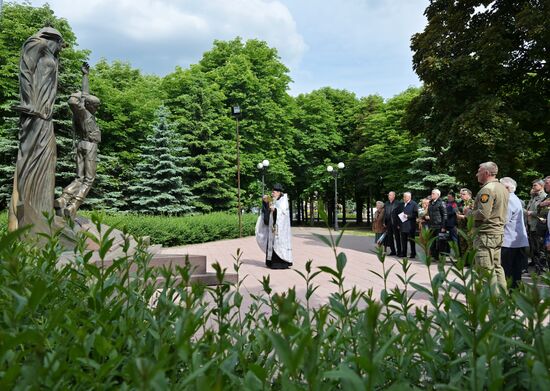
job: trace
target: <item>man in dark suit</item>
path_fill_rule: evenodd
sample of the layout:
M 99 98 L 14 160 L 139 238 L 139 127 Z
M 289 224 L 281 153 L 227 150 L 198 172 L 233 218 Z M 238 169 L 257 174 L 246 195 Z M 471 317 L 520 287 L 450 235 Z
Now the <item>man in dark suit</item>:
M 388 193 L 388 200 L 385 205 L 384 227 L 386 231 L 386 237 L 385 241 L 386 245 L 390 247 L 390 256 L 401 254 L 401 245 L 399 229 L 400 227 L 400 222 L 397 215 L 399 212 L 401 205 L 400 201 L 396 200 L 396 194 L 393 190 Z M 397 254 L 396 251 L 396 246 L 397 248 Z
M 410 242 L 411 250 L 410 258 L 415 258 L 416 256 L 415 238 L 416 228 L 416 221 L 418 217 L 418 204 L 411 199 L 411 193 L 406 191 L 403 195 L 403 202 L 400 213 L 398 215 L 399 220 L 401 223 L 401 248 L 402 252 L 398 255 L 402 257 L 407 257 L 407 243 Z

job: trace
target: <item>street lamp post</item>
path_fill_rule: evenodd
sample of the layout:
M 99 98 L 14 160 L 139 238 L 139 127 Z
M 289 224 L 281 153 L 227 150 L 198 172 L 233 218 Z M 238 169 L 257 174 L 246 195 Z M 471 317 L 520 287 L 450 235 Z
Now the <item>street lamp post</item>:
M 338 171 L 343 169 L 345 166 L 344 162 L 339 162 L 337 166 L 336 171 L 331 165 L 327 166 L 327 172 L 331 173 L 334 177 L 335 182 L 334 189 L 335 193 L 334 210 L 334 230 L 336 231 L 338 230 L 338 226 L 337 205 L 337 187 Z
M 257 164 L 257 168 L 262 171 L 262 197 L 264 196 L 265 188 L 265 172 L 267 168 L 269 165 L 269 161 L 266 159 L 265 158 L 262 162 Z
M 232 113 L 236 120 L 236 133 L 237 155 L 237 176 L 238 202 L 237 206 L 238 210 L 239 237 L 242 237 L 242 215 L 240 193 L 241 195 L 240 186 L 240 149 L 239 126 L 239 117 L 241 113 L 241 110 L 238 104 L 231 107 Z
M 315 190 L 311 199 L 310 206 L 310 225 L 313 226 L 315 217 L 314 215 L 315 209 L 315 202 L 317 201 L 317 197 L 318 193 L 317 190 Z M 317 222 L 318 220 L 318 211 L 317 213 Z

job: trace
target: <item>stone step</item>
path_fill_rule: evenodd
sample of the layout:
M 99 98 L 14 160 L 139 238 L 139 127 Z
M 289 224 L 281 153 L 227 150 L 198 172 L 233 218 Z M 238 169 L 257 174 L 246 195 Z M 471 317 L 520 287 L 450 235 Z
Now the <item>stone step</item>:
M 217 277 L 215 273 L 204 273 L 200 274 L 192 274 L 189 283 L 192 284 L 201 284 L 209 286 L 215 286 L 219 284 Z M 238 274 L 234 273 L 226 273 L 223 280 L 222 284 L 236 284 L 238 280 Z M 159 287 L 164 283 L 165 279 L 162 277 L 157 277 L 156 282 L 156 286 Z M 176 285 L 182 282 L 181 276 L 175 276 L 174 278 Z
M 191 266 L 191 274 L 202 274 L 206 273 L 206 256 L 199 255 L 177 254 L 154 254 L 149 264 L 150 267 L 157 268 L 165 267 L 175 271 L 177 267 L 185 267 L 188 262 Z M 110 259 L 103 260 L 103 266 L 107 268 L 113 264 L 114 260 Z M 132 272 L 137 271 L 138 265 L 133 262 L 130 266 L 130 271 Z M 102 264 L 99 259 L 92 259 L 92 262 L 98 266 Z
M 155 254 L 150 262 L 150 266 L 155 267 L 169 267 L 175 270 L 177 266 L 184 267 L 187 263 L 191 264 L 191 268 L 192 274 L 202 274 L 206 273 L 206 256 L 201 255 L 179 254 L 159 253 Z

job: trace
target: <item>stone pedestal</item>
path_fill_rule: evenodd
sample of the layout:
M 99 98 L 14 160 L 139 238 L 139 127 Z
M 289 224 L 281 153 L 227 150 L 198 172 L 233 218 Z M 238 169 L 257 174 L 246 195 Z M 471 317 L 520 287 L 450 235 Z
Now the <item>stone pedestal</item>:
M 160 252 L 162 246 L 156 245 L 149 245 L 147 237 L 144 243 L 148 245 L 147 250 L 151 257 L 148 266 L 154 268 L 167 268 L 174 271 L 174 278 L 177 284 L 183 282 L 181 277 L 177 271 L 177 267 L 185 267 L 187 263 L 191 265 L 191 276 L 189 283 L 200 283 L 206 285 L 219 285 L 216 274 L 207 272 L 207 261 L 206 256 L 181 253 L 172 253 Z M 124 235 L 120 230 L 112 229 L 109 234 L 112 244 L 102 261 L 99 252 L 99 246 L 93 239 L 87 238 L 85 242 L 86 249 L 94 252 L 89 261 L 105 268 L 109 267 L 118 259 L 128 256 L 132 259 L 138 248 L 138 243 L 133 237 Z M 75 223 L 72 232 L 75 239 L 78 232 L 85 231 L 97 238 L 101 237 L 110 230 L 110 226 L 102 225 L 99 228 L 88 219 L 80 216 L 75 219 Z M 58 264 L 61 266 L 75 260 L 74 251 L 66 251 L 62 255 Z M 238 279 L 237 273 L 226 273 L 222 283 L 236 283 Z M 138 264 L 130 263 L 129 268 L 130 274 L 134 274 L 138 268 Z M 158 277 L 154 283 L 160 286 L 164 283 L 164 278 Z M 66 240 L 70 242 L 68 235 Z M 74 238 L 72 248 L 74 248 Z

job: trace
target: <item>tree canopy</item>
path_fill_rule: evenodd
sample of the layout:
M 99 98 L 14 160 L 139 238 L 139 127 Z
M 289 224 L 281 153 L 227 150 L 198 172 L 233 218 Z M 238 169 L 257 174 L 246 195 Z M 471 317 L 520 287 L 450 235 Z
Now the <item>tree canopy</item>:
M 473 184 L 475 178 L 472 174 L 480 162 L 490 160 L 497 162 L 503 172 L 525 183 L 544 174 L 550 155 L 548 140 L 550 136 L 550 72 L 549 67 L 550 33 L 547 25 L 550 15 L 550 4 L 545 1 L 502 0 L 492 1 L 466 1 L 432 0 L 425 12 L 428 22 L 425 30 L 412 38 L 413 66 L 424 84 L 422 92 L 412 103 L 403 122 L 413 133 L 423 135 L 434 150 L 440 164 L 453 166 L 458 180 Z

